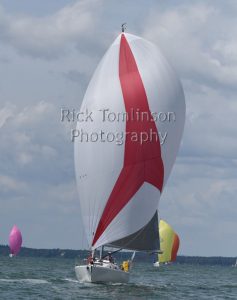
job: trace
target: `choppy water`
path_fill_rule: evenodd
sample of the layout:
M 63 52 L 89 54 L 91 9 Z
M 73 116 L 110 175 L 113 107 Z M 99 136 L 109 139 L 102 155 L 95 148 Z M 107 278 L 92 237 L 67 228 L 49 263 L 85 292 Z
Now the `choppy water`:
M 74 259 L 40 258 L 27 258 L 19 257 L 11 259 L 7 257 L 0 257 L 0 299 L 88 299 L 174 299 L 237 299 L 237 268 L 217 266 L 177 265 L 173 265 L 162 268 L 154 268 L 151 264 L 136 262 L 132 271 L 131 282 L 128 284 L 83 284 L 78 282 L 75 277 L 74 270 Z

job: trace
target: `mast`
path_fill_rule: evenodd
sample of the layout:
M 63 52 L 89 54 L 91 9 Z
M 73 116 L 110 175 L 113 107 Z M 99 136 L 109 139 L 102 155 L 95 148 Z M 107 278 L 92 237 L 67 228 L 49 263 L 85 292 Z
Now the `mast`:
M 122 33 L 125 32 L 126 26 L 127 23 L 124 23 L 121 25 Z
M 101 246 L 100 251 L 99 259 L 101 260 L 103 258 L 103 254 L 104 246 Z

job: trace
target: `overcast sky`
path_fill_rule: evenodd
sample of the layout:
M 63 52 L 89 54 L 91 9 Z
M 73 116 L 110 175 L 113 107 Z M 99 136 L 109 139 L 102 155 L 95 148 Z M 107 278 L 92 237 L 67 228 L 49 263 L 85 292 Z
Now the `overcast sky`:
M 79 108 L 88 83 L 92 74 L 103 54 L 119 33 L 121 23 L 128 22 L 127 31 L 145 38 L 158 45 L 176 70 L 182 82 L 186 98 L 187 113 L 184 136 L 177 160 L 160 202 L 160 216 L 171 224 L 180 236 L 181 243 L 180 254 L 208 256 L 212 255 L 237 256 L 237 127 L 236 123 L 237 115 L 237 0 L 209 1 L 134 1 L 91 1 L 53 0 L 49 1 L 27 0 L 2 0 L 0 6 L 0 224 L 0 244 L 6 244 L 11 227 L 15 224 L 22 230 L 24 246 L 43 248 L 72 248 L 77 249 L 86 247 L 85 238 L 82 233 L 78 198 L 75 182 L 73 158 L 73 145 L 70 141 L 70 126 L 60 122 L 60 107 Z

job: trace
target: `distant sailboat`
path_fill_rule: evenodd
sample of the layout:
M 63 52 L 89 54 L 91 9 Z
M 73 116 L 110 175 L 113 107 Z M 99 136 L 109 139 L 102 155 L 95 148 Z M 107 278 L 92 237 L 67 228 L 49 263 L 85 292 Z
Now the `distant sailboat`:
M 129 282 L 129 273 L 120 268 L 109 259 L 104 259 L 103 248 L 105 246 L 141 251 L 155 251 L 159 250 L 157 209 L 160 196 L 175 161 L 183 131 L 185 116 L 185 105 L 183 89 L 175 73 L 158 49 L 151 43 L 140 37 L 122 32 L 110 47 L 97 68 L 89 84 L 79 114 L 91 113 L 91 117 L 86 122 L 78 122 L 77 126 L 78 134 L 75 140 L 75 166 L 80 204 L 85 231 L 92 254 L 87 264 L 75 266 L 75 270 L 78 280 L 92 282 Z M 167 140 L 162 144 L 161 139 L 161 133 L 168 134 Z M 95 249 L 101 249 L 100 259 L 95 257 Z M 168 121 L 168 114 L 172 114 L 176 122 Z M 142 135 L 147 137 L 142 141 Z
M 17 255 L 19 253 L 22 243 L 22 236 L 20 231 L 16 225 L 14 225 L 10 233 L 9 238 L 10 258 L 11 257 Z
M 173 229 L 169 224 L 162 220 L 160 220 L 159 225 L 160 245 L 160 249 L 161 253 L 158 254 L 158 259 L 154 264 L 155 267 L 159 267 L 162 264 L 167 264 L 176 260 L 177 254 L 179 247 L 180 241 L 178 236 Z
M 236 267 L 237 269 L 237 258 L 236 261 L 234 265 L 232 265 L 232 267 Z

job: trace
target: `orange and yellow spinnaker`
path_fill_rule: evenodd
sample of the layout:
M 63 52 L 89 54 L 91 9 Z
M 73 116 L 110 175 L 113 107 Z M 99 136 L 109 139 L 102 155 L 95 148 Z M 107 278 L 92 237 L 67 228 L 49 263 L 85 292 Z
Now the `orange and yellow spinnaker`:
M 169 224 L 162 220 L 160 220 L 159 225 L 160 245 L 160 249 L 163 253 L 162 254 L 158 254 L 158 259 L 159 263 L 161 263 L 172 262 L 176 260 L 177 253 L 179 248 L 179 238 L 175 231 L 173 229 Z

